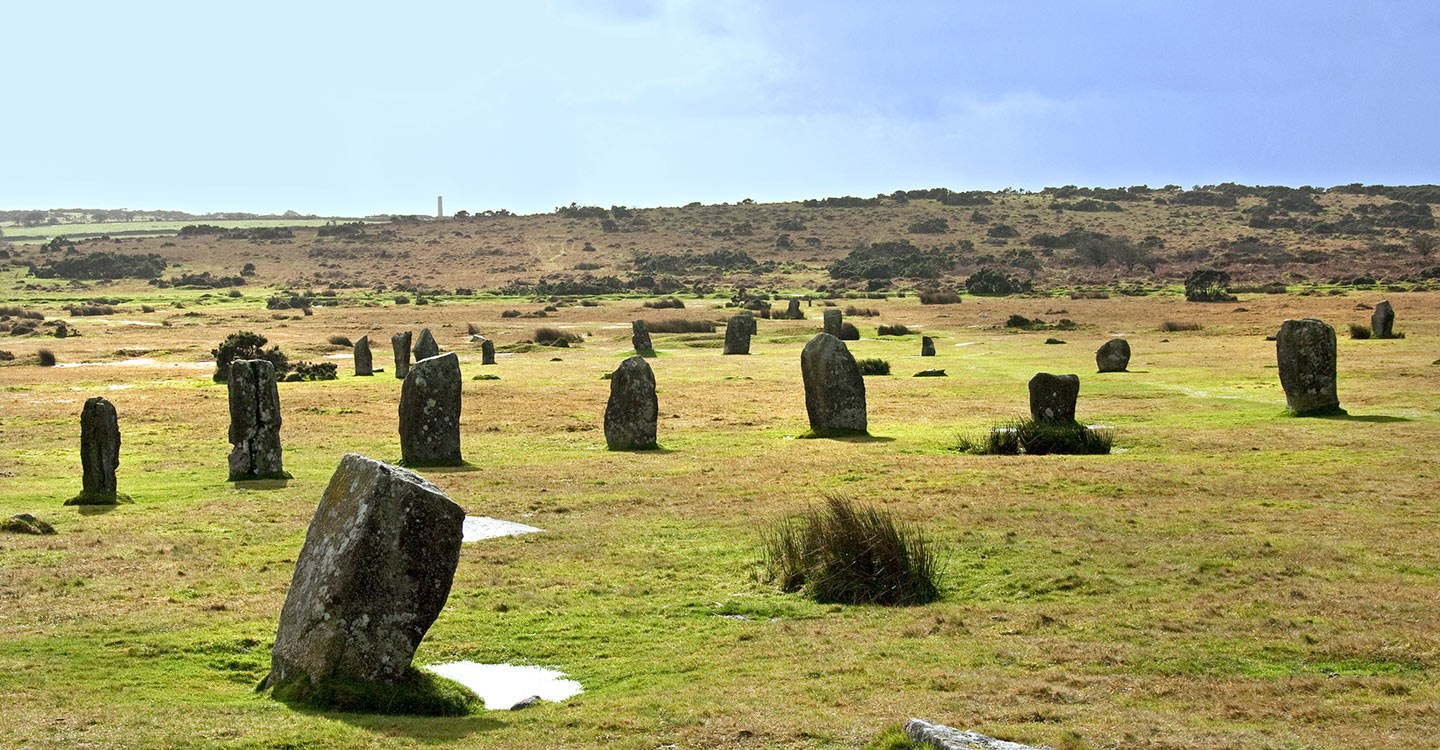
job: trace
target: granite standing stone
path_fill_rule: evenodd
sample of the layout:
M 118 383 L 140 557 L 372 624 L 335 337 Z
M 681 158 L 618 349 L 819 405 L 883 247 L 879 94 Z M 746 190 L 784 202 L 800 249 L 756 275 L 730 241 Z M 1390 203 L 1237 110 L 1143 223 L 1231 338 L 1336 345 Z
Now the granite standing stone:
M 116 472 L 118 467 L 121 442 L 116 409 L 108 400 L 102 397 L 92 397 L 86 401 L 82 409 L 80 449 L 82 464 L 82 493 L 67 501 L 65 505 L 93 505 L 114 504 L 125 497 L 117 492 Z
M 373 362 L 369 339 L 367 334 L 356 341 L 353 348 L 354 370 L 356 376 L 373 376 Z
M 723 354 L 728 355 L 748 355 L 750 351 L 750 339 L 755 329 L 754 317 L 747 315 L 738 315 L 730 318 L 727 323 L 725 335 Z
M 228 459 L 230 481 L 290 478 L 283 468 L 280 436 L 281 418 L 277 384 L 273 364 L 264 360 L 234 360 L 231 365 L 228 387 L 230 416 L 229 441 L 233 447 Z
M 654 357 L 655 353 L 646 322 L 643 320 L 632 321 L 632 347 L 637 355 L 644 357 Z
M 495 343 L 488 338 L 481 340 L 482 365 L 496 365 Z
M 1395 315 L 1392 305 L 1387 301 L 1378 302 L 1373 311 L 1371 321 L 1372 335 L 1376 338 L 1394 338 L 1394 333 L 1393 327 Z
M 278 690 L 292 685 L 300 694 L 321 692 L 330 681 L 394 684 L 404 677 L 419 643 L 446 603 L 458 562 L 465 512 L 432 484 L 410 471 L 352 453 L 342 458 L 312 517 L 280 616 L 269 673 L 261 686 Z
M 843 314 L 839 309 L 833 308 L 828 308 L 823 311 L 823 332 L 836 338 L 840 337 L 843 320 Z
M 1033 419 L 1037 421 L 1066 424 L 1075 422 L 1076 405 L 1080 384 L 1078 376 L 1073 374 L 1057 375 L 1046 373 L 1038 373 L 1029 382 L 1030 410 Z
M 1124 338 L 1113 338 L 1102 344 L 1096 352 L 1096 360 L 1098 373 L 1126 372 L 1131 354 L 1130 346 Z
M 1285 320 L 1276 336 L 1277 355 L 1279 376 L 1286 395 L 1287 407 L 1297 416 L 1344 413 L 1339 405 L 1336 380 L 1337 364 L 1337 350 L 1336 335 L 1333 327 L 1316 318 Z
M 403 462 L 409 467 L 462 465 L 459 424 L 461 409 L 461 372 L 457 356 L 454 352 L 417 361 L 412 367 L 403 384 L 399 408 L 399 429 Z
M 868 429 L 864 379 L 856 362 L 843 341 L 826 333 L 819 333 L 805 346 L 801 354 L 801 367 L 810 427 L 813 433 L 821 436 L 841 434 L 867 433 Z
M 921 343 L 921 357 L 931 357 L 936 356 L 936 352 L 933 338 L 926 336 L 922 336 Z
M 437 343 L 429 329 L 427 327 L 422 329 L 414 345 L 413 353 L 416 361 L 433 357 L 438 356 L 440 351 Z
M 786 315 L 786 319 L 797 320 L 803 320 L 805 316 L 801 309 L 799 298 L 792 298 L 788 300 Z
M 610 378 L 610 394 L 604 415 L 604 431 L 609 450 L 644 450 L 657 448 L 658 401 L 653 371 L 643 357 L 637 355 L 624 360 Z
M 405 378 L 409 371 L 411 359 L 412 333 L 408 331 L 393 333 L 391 338 L 394 363 L 394 370 L 396 378 L 401 379 Z

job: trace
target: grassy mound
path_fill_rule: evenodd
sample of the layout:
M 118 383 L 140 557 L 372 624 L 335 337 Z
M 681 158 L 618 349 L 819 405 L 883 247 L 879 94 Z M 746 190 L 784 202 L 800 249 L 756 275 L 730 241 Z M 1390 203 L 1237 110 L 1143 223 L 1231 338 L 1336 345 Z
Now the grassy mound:
M 392 684 L 342 678 L 326 680 L 316 684 L 305 678 L 275 686 L 262 683 L 260 689 L 270 689 L 272 697 L 284 703 L 307 706 L 329 711 L 400 715 L 441 716 L 464 716 L 484 706 L 479 697 L 459 683 L 411 666 L 397 683 Z

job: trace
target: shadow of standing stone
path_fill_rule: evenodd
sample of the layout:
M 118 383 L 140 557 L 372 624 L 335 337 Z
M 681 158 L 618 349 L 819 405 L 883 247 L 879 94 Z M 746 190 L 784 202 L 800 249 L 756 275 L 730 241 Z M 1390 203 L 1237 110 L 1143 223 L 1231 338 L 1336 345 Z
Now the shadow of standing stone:
M 1076 406 L 1080 384 L 1078 376 L 1073 374 L 1057 375 L 1046 373 L 1037 373 L 1029 382 L 1030 408 L 1032 419 L 1045 422 L 1066 424 L 1075 422 Z
M 651 366 L 639 355 L 625 359 L 610 377 L 610 394 L 604 416 L 604 431 L 608 449 L 614 451 L 657 449 L 658 403 L 655 380 Z
M 82 464 L 82 490 L 80 494 L 66 501 L 65 505 L 110 505 L 130 499 L 117 491 L 116 473 L 118 466 L 121 441 L 116 410 L 108 400 L 102 397 L 92 397 L 86 401 L 82 409 L 80 449 Z
M 1333 328 L 1319 319 L 1307 318 L 1285 320 L 1276 335 L 1277 361 L 1280 381 L 1286 395 L 1287 407 L 1295 416 L 1312 416 L 1345 414 L 1339 405 L 1336 380 L 1337 364 L 1336 334 Z
M 455 466 L 464 464 L 461 456 L 459 422 L 461 411 L 461 373 L 457 355 L 453 352 L 417 361 L 412 367 L 403 384 L 399 408 L 399 429 L 403 462 L 408 466 Z
M 392 345 L 395 377 L 403 380 L 409 372 L 411 357 L 412 335 L 411 331 L 403 331 L 392 334 L 391 341 Z
M 281 417 L 274 365 L 264 360 L 235 360 L 231 364 L 228 386 L 230 416 L 229 441 L 233 447 L 228 457 L 230 482 L 259 479 L 288 479 L 292 476 L 283 469 L 280 437 Z
M 857 363 L 842 340 L 825 333 L 819 333 L 808 343 L 801 352 L 801 366 L 807 409 L 811 431 L 815 436 L 824 437 L 863 434 L 868 434 L 868 427 L 864 380 Z

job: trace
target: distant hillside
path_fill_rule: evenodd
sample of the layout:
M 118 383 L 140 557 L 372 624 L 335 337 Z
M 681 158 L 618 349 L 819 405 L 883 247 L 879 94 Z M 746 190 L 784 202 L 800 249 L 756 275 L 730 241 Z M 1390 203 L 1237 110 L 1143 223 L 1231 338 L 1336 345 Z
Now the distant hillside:
M 1114 288 L 1176 284 L 1197 267 L 1214 266 L 1244 285 L 1369 282 L 1430 285 L 1440 276 L 1434 208 L 1440 201 L 1440 186 L 1255 187 L 1224 184 L 1191 188 L 1047 188 L 1039 192 L 912 190 L 865 198 L 831 197 L 796 202 L 640 209 L 570 205 L 546 214 L 519 216 L 500 211 L 438 220 L 409 217 L 385 224 L 349 222 L 269 233 L 218 228 L 169 238 L 109 239 L 10 248 L 11 262 L 42 267 L 57 255 L 105 250 L 129 254 L 155 253 L 186 272 L 232 276 L 251 263 L 250 282 L 298 288 L 364 287 L 453 293 L 455 289 L 545 295 L 652 293 L 743 287 L 766 290 L 891 290 L 963 287 L 977 275 L 1037 289 Z

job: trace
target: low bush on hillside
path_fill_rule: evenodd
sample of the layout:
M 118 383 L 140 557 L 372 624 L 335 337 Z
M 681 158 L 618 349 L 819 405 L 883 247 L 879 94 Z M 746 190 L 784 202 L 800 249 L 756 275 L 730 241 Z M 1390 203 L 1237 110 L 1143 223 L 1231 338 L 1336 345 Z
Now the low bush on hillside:
M 965 282 L 965 286 L 968 293 L 979 296 L 1002 296 L 1031 291 L 1031 286 L 1029 282 L 1023 281 L 992 268 L 984 268 L 970 275 Z
M 238 331 L 227 336 L 218 347 L 210 351 L 216 362 L 216 370 L 212 377 L 215 382 L 227 382 L 231 363 L 236 360 L 265 360 L 270 362 L 274 368 L 278 380 L 289 370 L 289 359 L 276 345 L 266 349 L 267 339 L 262 335 L 246 331 Z
M 879 311 L 873 308 L 862 308 L 851 306 L 847 306 L 844 310 L 844 316 L 867 317 L 876 317 L 880 315 Z
M 39 349 L 37 352 L 37 362 L 40 367 L 54 367 L 57 363 L 57 358 L 54 352 L 48 349 Z
M 919 302 L 923 305 L 956 304 L 961 303 L 961 297 L 957 292 L 951 291 L 923 291 L 918 293 Z
M 1228 287 L 1232 278 L 1226 271 L 1210 268 L 1201 268 L 1191 272 L 1184 281 L 1185 295 L 1187 301 L 1196 302 L 1233 302 L 1238 299 L 1229 293 Z
M 1160 324 L 1159 329 L 1164 332 L 1194 331 L 1203 329 L 1203 326 L 1197 322 L 1183 321 L 1167 320 Z
M 847 321 L 841 323 L 840 332 L 838 338 L 843 341 L 858 341 L 861 337 L 858 328 L 851 323 Z
M 643 307 L 654 309 L 682 309 L 686 306 L 683 301 L 675 297 L 669 297 L 656 300 L 648 300 L 643 303 Z
M 282 378 L 286 382 L 323 381 L 333 380 L 337 379 L 337 364 L 329 362 L 318 363 L 304 362 L 297 362 L 291 367 L 290 372 Z
M 870 244 L 854 249 L 845 258 L 832 262 L 828 268 L 829 275 L 836 279 L 863 279 L 874 280 L 896 278 L 937 278 L 950 269 L 954 263 L 953 254 L 947 250 L 925 250 L 903 240 Z
M 878 358 L 865 358 L 856 360 L 857 365 L 862 376 L 878 376 L 889 375 L 891 371 L 890 364 L 886 360 Z
M 48 261 L 43 264 L 30 266 L 32 274 L 40 278 L 62 278 L 91 280 L 133 278 L 155 279 L 160 277 L 167 264 L 159 254 L 129 255 L 105 251 L 82 254 Z
M 535 329 L 533 339 L 535 343 L 550 346 L 567 346 L 583 341 L 583 335 L 549 326 L 543 326 Z

